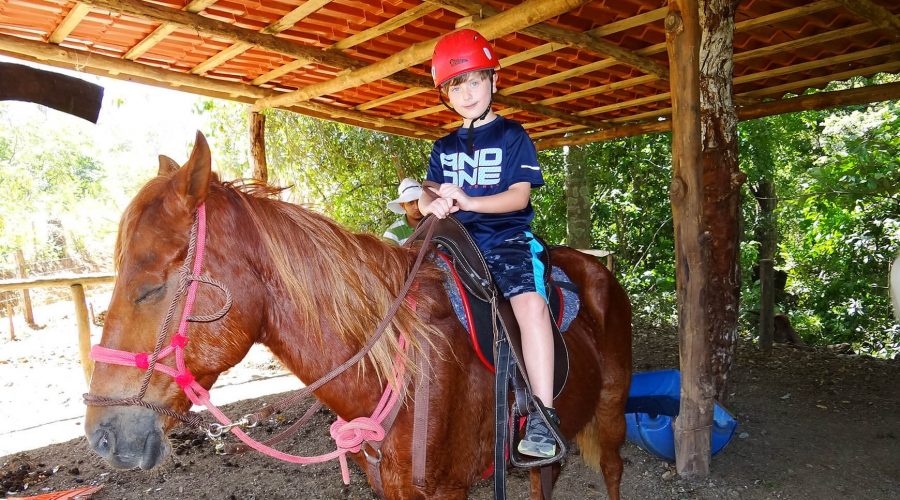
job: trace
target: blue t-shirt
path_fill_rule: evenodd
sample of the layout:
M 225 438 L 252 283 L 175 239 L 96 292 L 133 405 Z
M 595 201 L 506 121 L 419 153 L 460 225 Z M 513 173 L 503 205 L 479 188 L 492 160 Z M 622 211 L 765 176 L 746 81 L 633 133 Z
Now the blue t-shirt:
M 532 189 L 545 184 L 537 158 L 536 148 L 522 126 L 517 122 L 499 116 L 491 122 L 473 129 L 474 139 L 474 153 L 470 155 L 467 147 L 468 127 L 462 127 L 435 142 L 430 159 L 427 180 L 440 184 L 451 183 L 461 187 L 468 196 L 485 196 L 505 192 L 511 185 L 521 182 L 530 182 Z M 495 214 L 459 211 L 454 214 L 467 228 L 481 249 L 487 250 L 523 231 L 529 231 L 534 212 L 530 200 L 525 208 L 514 212 Z

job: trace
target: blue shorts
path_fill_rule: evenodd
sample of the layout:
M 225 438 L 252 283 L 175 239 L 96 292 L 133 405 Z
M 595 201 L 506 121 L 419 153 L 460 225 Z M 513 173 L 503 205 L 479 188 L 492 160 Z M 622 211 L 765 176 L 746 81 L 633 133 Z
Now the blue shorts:
M 547 294 L 544 284 L 544 265 L 538 256 L 545 250 L 539 241 L 530 232 L 526 231 L 519 235 L 504 241 L 495 247 L 483 253 L 488 268 L 498 288 L 507 299 L 524 293 L 533 292 L 539 293 L 547 302 Z

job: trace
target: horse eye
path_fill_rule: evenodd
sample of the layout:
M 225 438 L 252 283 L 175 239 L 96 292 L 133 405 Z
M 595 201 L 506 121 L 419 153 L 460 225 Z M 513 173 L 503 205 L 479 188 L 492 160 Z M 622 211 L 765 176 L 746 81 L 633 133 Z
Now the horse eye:
M 140 304 L 159 297 L 166 286 L 164 284 L 153 287 L 152 285 L 146 288 L 141 292 L 139 296 L 135 301 L 136 304 Z

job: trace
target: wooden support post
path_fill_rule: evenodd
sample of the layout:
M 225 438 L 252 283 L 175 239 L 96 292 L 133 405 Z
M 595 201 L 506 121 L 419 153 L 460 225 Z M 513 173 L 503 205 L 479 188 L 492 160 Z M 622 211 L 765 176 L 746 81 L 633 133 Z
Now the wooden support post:
M 17 340 L 15 334 L 14 317 L 14 312 L 11 303 L 6 302 L 6 311 L 8 319 L 9 326 L 10 340 L 13 341 Z
M 250 111 L 250 138 L 251 150 L 252 172 L 252 178 L 259 181 L 264 184 L 268 182 L 268 176 L 265 145 L 265 123 L 266 119 L 265 115 L 259 112 Z
M 709 339 L 709 377 L 717 400 L 724 402 L 728 394 L 728 379 L 736 352 L 740 295 L 740 213 L 742 186 L 747 176 L 738 169 L 737 125 L 738 121 L 733 100 L 733 45 L 734 25 L 737 3 L 733 0 L 701 0 L 700 5 L 700 21 L 701 41 L 699 51 L 699 69 L 702 172 L 703 192 L 702 220 L 703 234 L 709 237 L 706 285 L 707 302 L 706 317 L 707 335 Z
M 35 323 L 33 311 L 29 288 L 22 289 L 23 301 L 23 313 L 26 323 L 30 326 L 36 325 Z M 17 277 L 23 279 L 27 277 L 27 268 L 26 270 L 24 255 L 21 249 L 16 249 L 17 273 Z
M 665 20 L 667 50 L 669 54 L 673 118 L 672 123 L 672 145 L 673 179 L 670 189 L 674 225 L 681 378 L 680 412 L 674 424 L 677 472 L 684 477 L 705 477 L 709 474 L 710 443 L 713 403 L 713 388 L 709 380 L 709 343 L 706 317 L 709 250 L 709 234 L 704 232 L 702 203 L 703 199 L 699 75 L 699 58 L 700 36 L 698 0 L 669 0 L 669 11 Z
M 79 350 L 81 362 L 86 382 L 89 384 L 93 370 L 94 363 L 89 356 L 91 340 L 91 331 L 84 289 L 81 284 L 72 284 L 70 287 L 72 299 L 75 309 L 75 313 L 78 330 Z

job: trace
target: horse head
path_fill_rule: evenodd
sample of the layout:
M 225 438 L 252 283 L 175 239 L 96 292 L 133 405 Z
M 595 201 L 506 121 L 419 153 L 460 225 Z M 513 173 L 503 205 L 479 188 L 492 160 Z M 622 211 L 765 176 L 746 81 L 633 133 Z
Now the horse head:
M 103 352 L 126 358 L 127 363 L 116 364 L 99 358 L 91 380 L 84 428 L 90 446 L 114 467 L 150 469 L 160 464 L 171 450 L 165 435 L 192 406 L 182 387 L 192 380 L 205 390 L 212 386 L 219 373 L 239 362 L 255 340 L 242 332 L 251 331 L 245 325 L 254 318 L 252 310 L 236 311 L 214 321 L 190 324 L 189 333 L 179 337 L 177 332 L 191 275 L 191 235 L 200 207 L 211 203 L 211 186 L 220 185 L 211 170 L 210 152 L 205 138 L 198 132 L 190 159 L 182 166 L 161 155 L 158 174 L 142 188 L 123 213 L 116 244 L 116 262 L 117 276 L 100 343 L 92 352 L 95 358 Z M 208 242 L 221 248 L 205 251 L 205 266 L 209 273 L 227 281 L 228 251 L 221 240 Z M 203 285 L 196 290 L 197 311 L 206 312 L 222 308 L 223 295 L 213 287 Z M 225 331 L 229 331 L 228 342 L 216 341 Z M 234 280 L 222 289 L 241 288 Z

